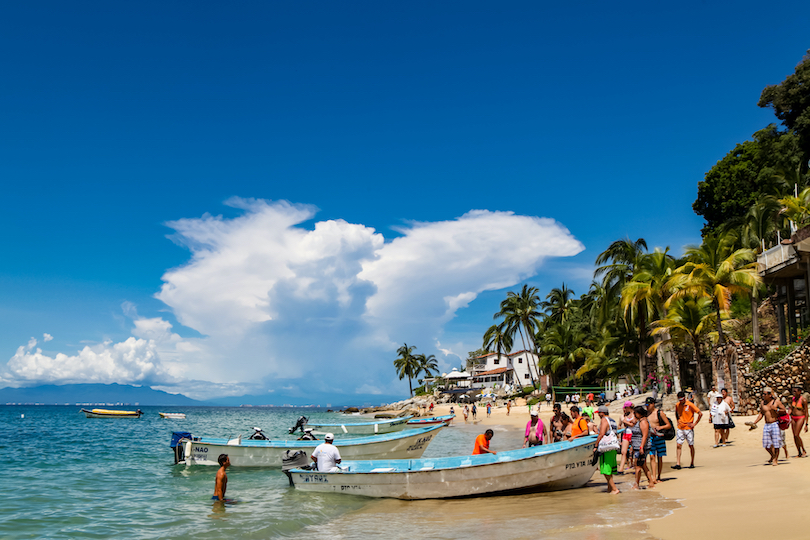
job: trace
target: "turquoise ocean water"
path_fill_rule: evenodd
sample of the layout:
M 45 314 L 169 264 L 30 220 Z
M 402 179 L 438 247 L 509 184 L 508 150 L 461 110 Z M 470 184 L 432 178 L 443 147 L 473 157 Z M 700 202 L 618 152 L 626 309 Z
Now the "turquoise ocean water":
M 145 414 L 141 419 L 88 419 L 74 406 L 0 406 L 0 454 L 5 464 L 3 471 L 5 500 L 0 510 L 0 538 L 176 538 L 180 539 L 365 538 L 413 539 L 422 538 L 538 538 L 645 538 L 644 520 L 663 516 L 681 505 L 650 493 L 627 493 L 615 498 L 598 494 L 600 477 L 594 477 L 594 486 L 566 492 L 444 501 L 389 501 L 334 494 L 308 494 L 295 491 L 279 469 L 230 469 L 227 495 L 238 503 L 217 508 L 211 502 L 216 468 L 175 466 L 169 444 L 172 431 L 189 431 L 197 435 L 230 437 L 250 433 L 255 425 L 274 438 L 288 438 L 287 430 L 302 413 L 318 421 L 364 420 L 310 409 L 173 407 L 169 408 L 141 407 Z M 426 458 L 468 453 L 481 427 L 463 424 L 443 430 L 427 448 Z M 521 446 L 521 432 L 497 428 L 492 448 L 507 449 Z M 186 420 L 160 419 L 158 411 L 186 412 Z

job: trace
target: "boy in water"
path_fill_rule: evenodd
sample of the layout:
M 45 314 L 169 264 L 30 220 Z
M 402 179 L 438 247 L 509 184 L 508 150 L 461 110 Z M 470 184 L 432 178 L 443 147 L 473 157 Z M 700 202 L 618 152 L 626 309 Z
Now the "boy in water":
M 225 495 L 227 487 L 227 477 L 226 470 L 230 465 L 229 456 L 226 454 L 221 454 L 218 458 L 218 462 L 220 466 L 215 479 L 215 491 L 212 499 L 216 501 L 225 501 Z

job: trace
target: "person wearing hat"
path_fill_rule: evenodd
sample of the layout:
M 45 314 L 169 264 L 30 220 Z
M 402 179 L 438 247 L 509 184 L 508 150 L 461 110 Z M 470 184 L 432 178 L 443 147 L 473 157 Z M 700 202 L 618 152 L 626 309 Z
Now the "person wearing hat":
M 663 435 L 664 431 L 673 428 L 671 420 L 656 407 L 656 400 L 652 397 L 648 397 L 645 401 L 648 413 L 648 419 L 651 429 L 650 467 L 653 476 L 657 482 L 661 481 L 661 475 L 663 464 L 663 457 L 667 455 L 666 448 L 666 440 Z
M 599 454 L 599 472 L 604 475 L 607 483 L 607 492 L 611 494 L 616 494 L 620 493 L 614 482 L 613 477 L 617 472 L 617 450 L 611 450 Z M 609 417 L 609 410 L 607 406 L 601 405 L 596 409 L 596 413 L 600 419 L 598 430 L 598 434 L 594 450 L 597 451 L 600 441 L 611 432 L 615 438 L 617 426 L 616 421 Z
M 728 404 L 724 401 L 722 393 L 718 393 L 714 396 L 716 400 L 711 404 L 710 413 L 715 432 L 715 441 L 714 448 L 721 446 L 725 446 L 726 442 L 724 434 L 728 427 L 731 410 Z
M 526 426 L 523 448 L 541 445 L 548 439 L 548 433 L 543 421 L 539 417 L 538 413 L 535 409 L 530 412 L 530 420 Z
M 318 445 L 312 453 L 311 458 L 316 464 L 319 472 L 334 472 L 338 470 L 337 466 L 341 461 L 341 457 L 338 449 L 333 445 L 334 437 L 333 433 L 327 433 L 322 444 Z

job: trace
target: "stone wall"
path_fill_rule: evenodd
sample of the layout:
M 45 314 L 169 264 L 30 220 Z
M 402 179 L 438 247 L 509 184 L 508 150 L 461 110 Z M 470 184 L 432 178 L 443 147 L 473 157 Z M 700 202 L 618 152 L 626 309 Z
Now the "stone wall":
M 803 344 L 777 363 L 755 372 L 751 370 L 751 361 L 764 358 L 767 347 L 731 342 L 722 347 L 716 347 L 712 354 L 712 376 L 714 384 L 731 388 L 735 381 L 737 412 L 743 414 L 758 414 L 762 389 L 767 386 L 771 387 L 777 396 L 782 398 L 783 403 L 787 403 L 793 386 L 798 384 L 806 390 L 810 388 L 810 343 L 806 340 Z M 732 371 L 736 370 L 736 378 Z

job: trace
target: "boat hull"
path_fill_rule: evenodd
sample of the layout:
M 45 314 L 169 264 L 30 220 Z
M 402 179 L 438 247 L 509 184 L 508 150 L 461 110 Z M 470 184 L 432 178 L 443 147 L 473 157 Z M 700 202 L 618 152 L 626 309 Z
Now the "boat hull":
M 409 420 L 408 424 L 409 428 L 420 427 L 443 424 L 444 425 L 448 425 L 452 422 L 456 415 L 442 415 L 444 416 L 429 417 L 417 418 Z
M 162 418 L 173 419 L 185 419 L 186 417 L 185 413 L 167 413 L 159 412 L 159 416 Z
M 177 462 L 188 465 L 208 465 L 219 466 L 217 461 L 219 454 L 228 454 L 232 467 L 282 467 L 282 455 L 289 451 L 303 450 L 308 456 L 322 441 L 287 440 L 283 441 L 271 441 L 208 439 L 202 438 L 198 440 L 184 439 L 180 441 L 183 446 L 183 459 Z M 431 427 L 369 437 L 341 440 L 335 442 L 343 460 L 400 459 L 420 458 L 430 442 L 441 430 L 443 426 Z
M 120 411 L 96 409 L 91 410 L 81 409 L 87 418 L 139 418 L 143 414 L 140 410 L 136 411 Z
M 397 498 L 406 500 L 433 499 L 478 496 L 519 491 L 554 491 L 581 487 L 589 481 L 596 469 L 591 462 L 596 437 L 588 437 L 587 440 L 560 443 L 544 446 L 477 456 L 411 460 L 407 463 L 387 462 L 343 462 L 341 467 L 347 467 L 348 471 L 329 473 L 316 473 L 296 469 L 290 472 L 295 488 L 304 491 L 342 493 L 371 497 Z
M 314 433 L 319 434 L 324 434 L 329 432 L 337 434 L 366 435 L 383 434 L 401 431 L 409 427 L 408 423 L 412 416 L 411 416 L 380 421 L 342 424 L 323 424 L 307 423 L 306 427 L 312 428 Z

